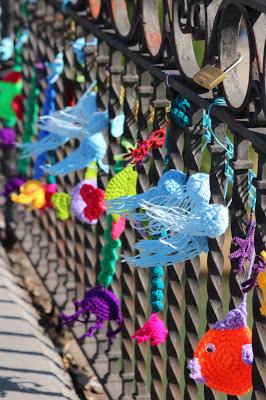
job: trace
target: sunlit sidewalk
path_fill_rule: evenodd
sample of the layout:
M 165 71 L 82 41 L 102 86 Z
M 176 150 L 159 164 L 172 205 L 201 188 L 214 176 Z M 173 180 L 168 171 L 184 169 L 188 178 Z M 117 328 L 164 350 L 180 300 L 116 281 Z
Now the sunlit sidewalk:
M 73 389 L 69 375 L 64 371 L 61 359 L 54 347 L 50 339 L 45 336 L 41 328 L 38 324 L 38 314 L 29 302 L 27 293 L 16 284 L 15 279 L 10 273 L 6 267 L 8 262 L 1 251 L 0 254 L 0 397 L 9 400 L 23 400 L 68 399 L 79 400 Z

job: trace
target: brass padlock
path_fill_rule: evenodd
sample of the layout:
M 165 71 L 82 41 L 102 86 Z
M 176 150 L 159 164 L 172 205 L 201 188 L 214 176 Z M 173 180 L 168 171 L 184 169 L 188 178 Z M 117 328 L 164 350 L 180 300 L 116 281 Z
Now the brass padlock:
M 239 54 L 237 61 L 224 71 L 223 72 L 219 66 L 217 66 L 217 62 L 212 63 L 214 64 L 209 64 L 205 65 L 202 69 L 193 76 L 193 81 L 197 83 L 199 85 L 209 90 L 213 89 L 215 87 L 222 82 L 225 78 L 227 73 L 229 72 L 239 64 L 242 60 L 242 56 Z

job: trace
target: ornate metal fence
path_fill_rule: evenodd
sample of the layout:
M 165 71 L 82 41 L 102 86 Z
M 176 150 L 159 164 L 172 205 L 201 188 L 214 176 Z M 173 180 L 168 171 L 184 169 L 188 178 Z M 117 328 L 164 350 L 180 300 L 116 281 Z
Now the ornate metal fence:
M 193 83 L 192 76 L 200 69 L 194 51 L 199 44 L 204 49 L 201 60 L 203 64 L 217 55 L 224 70 L 234 62 L 244 36 L 246 61 L 228 74 L 228 78 L 217 90 L 217 94 L 224 96 L 228 105 L 227 109 L 213 108 L 213 120 L 216 136 L 225 144 L 227 129 L 231 131 L 234 143 L 234 159 L 232 163 L 235 175 L 231 208 L 231 230 L 233 236 L 244 235 L 248 220 L 245 204 L 248 190 L 248 169 L 253 166 L 258 175 L 254 181 L 257 192 L 256 217 L 256 248 L 258 253 L 266 247 L 266 99 L 265 94 L 266 72 L 266 4 L 264 0 L 212 0 L 208 1 L 168 0 L 89 0 L 85 10 L 78 11 L 68 8 L 63 16 L 59 0 L 39 0 L 36 5 L 31 5 L 27 16 L 22 17 L 17 3 L 17 25 L 26 24 L 30 29 L 30 39 L 23 51 L 24 95 L 27 100 L 35 59 L 52 60 L 58 51 L 64 51 L 65 63 L 64 75 L 56 82 L 56 101 L 58 109 L 68 105 L 69 92 L 78 99 L 90 82 L 97 80 L 99 108 L 108 108 L 112 117 L 123 110 L 126 117 L 124 137 L 133 143 L 148 136 L 151 127 L 158 128 L 165 124 L 171 101 L 179 92 L 190 101 L 192 110 L 192 125 L 183 129 L 171 124 L 169 168 L 178 168 L 192 174 L 202 170 L 202 110 L 208 108 L 213 94 L 201 89 Z M 101 379 L 110 399 L 177 399 L 194 400 L 202 398 L 210 400 L 220 398 L 219 394 L 207 388 L 200 393 L 194 381 L 190 379 L 184 358 L 191 359 L 199 338 L 201 301 L 207 295 L 206 313 L 208 326 L 223 316 L 224 280 L 224 237 L 209 240 L 209 251 L 207 262 L 207 292 L 200 296 L 201 263 L 199 257 L 166 269 L 165 317 L 169 331 L 169 337 L 165 346 L 150 348 L 148 344 L 137 345 L 130 337 L 145 321 L 148 311 L 148 272 L 142 269 L 133 269 L 128 264 L 118 265 L 112 288 L 121 298 L 124 321 L 121 335 L 110 348 L 104 331 L 93 338 L 88 339 L 81 346 L 94 370 Z M 17 206 L 14 216 L 15 233 L 60 310 L 71 305 L 72 300 L 83 295 L 86 288 L 95 285 L 106 220 L 105 216 L 101 217 L 96 228 L 83 225 L 74 217 L 66 222 L 57 221 L 53 210 L 43 213 L 29 213 Z M 261 293 L 255 288 L 253 298 L 253 346 L 255 358 L 253 366 L 253 399 L 259 400 L 266 399 L 266 341 L 265 318 L 260 315 Z M 211 202 L 224 204 L 224 188 L 225 150 L 215 142 L 208 146 L 210 153 Z M 138 180 L 138 192 L 145 190 L 157 182 L 164 168 L 164 150 L 159 149 L 142 168 Z M 98 47 L 86 46 L 86 64 L 83 69 L 75 60 L 70 42 L 79 36 L 92 37 L 98 37 Z M 232 271 L 229 276 L 230 308 L 240 303 L 242 296 L 240 278 Z M 74 185 L 83 178 L 82 173 L 74 173 L 64 178 L 59 178 L 57 184 L 69 193 Z M 113 164 L 113 154 L 124 152 L 118 141 L 106 135 L 109 147 L 106 163 Z M 123 248 L 126 253 L 132 253 L 136 233 L 128 226 L 123 236 Z M 99 176 L 99 187 L 105 188 L 109 177 L 103 174 Z M 68 154 L 75 142 L 57 153 L 58 158 Z M 43 101 L 44 87 L 41 80 L 40 106 Z M 250 157 L 250 147 L 255 150 L 257 157 Z M 231 400 L 241 397 L 227 396 Z

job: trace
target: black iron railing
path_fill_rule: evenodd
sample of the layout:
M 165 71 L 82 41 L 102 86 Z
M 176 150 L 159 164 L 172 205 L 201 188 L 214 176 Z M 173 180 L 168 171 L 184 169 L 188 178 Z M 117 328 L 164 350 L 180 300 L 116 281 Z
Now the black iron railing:
M 124 137 L 133 143 L 138 139 L 146 139 L 152 128 L 163 127 L 171 102 L 179 92 L 191 102 L 191 126 L 184 128 L 170 125 L 170 158 L 168 168 L 177 168 L 193 174 L 204 168 L 202 149 L 202 109 L 207 109 L 214 94 L 224 96 L 228 105 L 226 110 L 215 107 L 212 112 L 216 136 L 224 143 L 229 128 L 233 138 L 235 155 L 232 163 L 235 178 L 233 188 L 231 210 L 231 236 L 244 235 L 249 220 L 245 205 L 248 191 L 248 170 L 252 165 L 258 176 L 254 181 L 257 191 L 256 218 L 256 249 L 258 253 L 266 247 L 266 120 L 265 74 L 266 4 L 264 0 L 222 0 L 202 1 L 176 0 L 88 0 L 86 10 L 76 11 L 68 7 L 66 13 L 62 14 L 60 2 L 55 0 L 40 1 L 32 5 L 28 16 L 22 18 L 17 4 L 17 25 L 27 24 L 30 29 L 30 39 L 23 51 L 23 69 L 25 102 L 29 93 L 30 79 L 36 59 L 52 60 L 58 51 L 64 51 L 65 65 L 64 74 L 56 84 L 56 101 L 58 109 L 67 105 L 66 86 L 74 86 L 76 99 L 93 80 L 97 80 L 99 109 L 108 108 L 112 118 L 123 110 L 126 117 Z M 206 312 L 207 324 L 212 324 L 222 317 L 226 287 L 224 236 L 209 240 L 209 252 L 207 260 L 207 290 L 200 296 L 200 283 L 204 266 L 199 257 L 166 269 L 165 314 L 169 335 L 166 345 L 150 349 L 148 344 L 137 345 L 130 337 L 146 320 L 148 309 L 148 272 L 142 269 L 134 269 L 126 264 L 118 265 L 112 288 L 121 298 L 124 321 L 121 336 L 110 348 L 104 330 L 81 345 L 89 362 L 103 382 L 106 392 L 111 399 L 177 399 L 194 400 L 202 398 L 210 400 L 219 398 L 219 394 L 207 388 L 200 393 L 194 381 L 190 379 L 184 358 L 190 359 L 198 342 L 202 304 L 207 296 Z M 56 306 L 61 310 L 71 305 L 72 300 L 83 295 L 86 288 L 94 286 L 99 269 L 100 251 L 104 241 L 103 235 L 106 225 L 106 216 L 101 217 L 96 227 L 83 225 L 73 217 L 65 222 L 58 221 L 52 209 L 42 213 L 29 213 L 20 207 L 16 207 L 16 235 L 53 297 Z M 253 299 L 253 346 L 255 358 L 253 366 L 253 399 L 266 399 L 265 345 L 266 341 L 265 320 L 260 313 L 260 292 L 255 288 Z M 244 61 L 228 74 L 228 78 L 214 93 L 201 89 L 193 83 L 192 76 L 198 71 L 197 48 L 202 49 L 202 64 L 206 64 L 212 57 L 218 57 L 223 70 L 234 62 L 239 51 L 246 54 Z M 225 151 L 216 142 L 209 145 L 210 162 L 211 202 L 224 204 L 224 187 Z M 165 150 L 158 149 L 139 172 L 138 191 L 142 192 L 157 182 L 163 171 Z M 75 61 L 70 42 L 78 36 L 90 37 L 95 35 L 99 41 L 97 49 L 89 46 L 85 49 L 87 65 L 83 68 Z M 240 279 L 231 270 L 229 280 L 231 308 L 240 303 L 242 296 Z M 57 180 L 61 190 L 70 192 L 74 185 L 84 177 L 81 171 Z M 105 162 L 113 166 L 113 155 L 122 152 L 119 141 L 106 135 L 109 147 Z M 133 230 L 128 226 L 122 238 L 124 252 L 132 253 L 136 238 Z M 109 176 L 101 174 L 98 180 L 99 187 L 105 188 L 113 172 Z M 58 158 L 67 154 L 72 149 L 68 146 L 58 151 Z M 40 107 L 43 102 L 44 84 L 40 81 L 41 90 Z M 256 155 L 250 156 L 250 148 L 255 149 Z M 241 398 L 236 396 L 228 396 L 231 400 Z

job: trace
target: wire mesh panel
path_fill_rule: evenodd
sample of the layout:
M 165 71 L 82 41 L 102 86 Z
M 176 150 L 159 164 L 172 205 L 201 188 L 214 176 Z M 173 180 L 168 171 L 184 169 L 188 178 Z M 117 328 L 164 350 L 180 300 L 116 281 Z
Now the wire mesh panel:
M 56 109 L 61 109 L 77 102 L 90 84 L 96 80 L 98 110 L 108 110 L 111 119 L 123 112 L 125 116 L 123 139 L 134 145 L 139 141 L 145 141 L 154 130 L 164 127 L 167 131 L 167 147 L 154 149 L 152 156 L 138 168 L 137 192 L 141 193 L 156 185 L 165 170 L 175 168 L 185 172 L 188 177 L 203 171 L 210 175 L 211 203 L 227 205 L 230 211 L 231 232 L 208 240 L 208 257 L 197 256 L 185 262 L 164 268 L 164 310 L 160 316 L 170 331 L 166 343 L 157 347 L 134 341 L 131 337 L 146 321 L 150 313 L 150 270 L 117 262 L 111 289 L 120 298 L 124 321 L 121 332 L 110 346 L 107 335 L 108 325 L 80 345 L 90 364 L 100 379 L 109 398 L 128 400 L 184 399 L 189 400 L 226 398 L 208 387 L 200 388 L 190 376 L 187 366 L 203 333 L 225 314 L 229 304 L 230 309 L 239 304 L 243 297 L 241 288 L 242 276 L 236 273 L 234 259 L 229 273 L 227 258 L 231 236 L 245 236 L 248 220 L 247 202 L 249 186 L 248 172 L 252 167 L 258 176 L 253 182 L 257 190 L 255 243 L 258 254 L 266 248 L 266 151 L 265 128 L 266 124 L 265 95 L 265 16 L 266 8 L 264 0 L 200 1 L 104 0 L 81 2 L 62 11 L 60 2 L 55 0 L 40 0 L 28 7 L 28 12 L 21 18 L 21 2 L 17 2 L 16 11 L 17 25 L 24 24 L 30 31 L 30 38 L 23 48 L 24 107 L 26 107 L 33 83 L 32 78 L 39 64 L 52 61 L 58 52 L 64 53 L 64 71 L 55 84 Z M 96 226 L 83 224 L 73 215 L 66 221 L 58 221 L 53 208 L 43 212 L 29 212 L 20 206 L 14 209 L 15 234 L 52 296 L 58 310 L 72 311 L 72 301 L 83 297 L 86 290 L 96 285 L 102 259 L 101 250 L 106 243 L 107 215 L 103 213 Z M 254 361 L 252 399 L 260 400 L 266 397 L 265 342 L 265 318 L 259 313 L 262 299 L 260 290 L 255 287 L 252 312 Z M 219 59 L 223 70 L 233 64 L 239 51 L 244 59 L 213 92 L 201 88 L 191 81 L 201 63 L 205 64 L 215 57 Z M 116 172 L 114 156 L 126 152 L 120 139 L 111 136 L 110 129 L 106 129 L 104 136 L 108 148 L 103 162 L 111 167 L 109 173 L 98 171 L 98 187 L 104 189 Z M 207 110 L 214 96 L 224 96 L 228 108 L 214 107 L 212 114 L 214 136 L 208 141 L 202 128 L 203 109 Z M 171 116 L 171 106 L 178 95 L 184 96 L 190 102 L 189 125 L 179 125 Z M 60 192 L 71 193 L 75 185 L 84 179 L 84 169 L 55 179 Z M 133 256 L 135 242 L 141 238 L 128 222 L 122 237 L 122 253 Z M 229 135 L 234 144 L 234 157 L 229 161 L 234 173 L 233 183 L 226 196 L 226 148 Z M 84 37 L 87 43 L 84 49 L 84 65 L 78 62 L 73 52 L 72 42 L 79 37 Z M 79 141 L 71 140 L 53 155 L 56 160 L 61 160 L 79 146 Z M 38 71 L 39 107 L 41 111 L 45 100 L 44 92 L 47 86 L 45 75 Z M 76 337 L 83 335 L 83 325 L 72 328 Z M 27 177 L 32 177 L 33 165 L 30 161 L 27 168 Z M 18 132 L 23 135 L 23 124 L 18 124 Z M 228 395 L 229 399 L 251 398 Z M 91 44 L 94 37 L 98 40 L 97 46 Z

